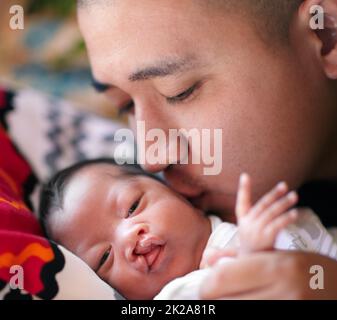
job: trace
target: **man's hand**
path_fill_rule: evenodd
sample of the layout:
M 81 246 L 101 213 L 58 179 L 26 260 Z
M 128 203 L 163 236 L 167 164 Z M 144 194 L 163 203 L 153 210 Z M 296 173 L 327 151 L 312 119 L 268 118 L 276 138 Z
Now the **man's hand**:
M 255 253 L 238 258 L 224 264 L 219 263 L 213 266 L 209 275 L 202 283 L 201 288 L 200 295 L 202 299 L 337 299 L 337 262 L 329 258 L 317 254 L 301 252 L 277 251 L 271 252 Z M 310 268 L 314 265 L 320 265 L 324 271 L 324 289 L 317 289 L 315 290 L 310 288 L 310 280 L 313 274 L 310 274 Z
M 251 198 L 251 180 L 248 174 L 243 174 L 240 179 L 236 208 L 236 213 L 238 224 L 238 231 L 240 242 L 239 254 L 245 254 L 258 251 L 273 250 L 277 236 L 282 230 L 290 224 L 295 222 L 297 218 L 297 209 L 289 209 L 294 206 L 298 200 L 297 194 L 293 192 L 288 193 L 288 187 L 284 182 L 280 183 L 263 197 L 254 205 L 252 205 Z

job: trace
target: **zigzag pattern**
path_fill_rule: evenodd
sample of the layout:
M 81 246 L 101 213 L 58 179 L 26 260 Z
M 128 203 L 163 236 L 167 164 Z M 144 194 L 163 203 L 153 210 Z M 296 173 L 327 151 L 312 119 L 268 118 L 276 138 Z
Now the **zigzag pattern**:
M 31 243 L 24 248 L 19 254 L 14 254 L 11 252 L 5 252 L 0 255 L 0 268 L 8 268 L 13 265 L 23 265 L 29 258 L 36 257 L 40 259 L 45 262 L 51 261 L 55 257 L 51 248 L 47 248 L 43 246 L 39 243 Z
M 51 172 L 55 172 L 58 168 L 57 165 L 57 161 L 62 155 L 62 148 L 60 143 L 59 142 L 59 138 L 62 133 L 62 128 L 59 124 L 59 119 L 60 121 L 61 114 L 57 107 L 56 105 L 56 107 L 52 107 L 47 117 L 47 120 L 49 120 L 51 126 L 47 133 L 47 135 L 50 141 L 52 146 L 52 150 L 48 153 L 47 153 L 45 157 L 45 161 L 46 165 L 50 168 Z M 54 103 L 53 106 L 55 106 Z
M 82 127 L 84 122 L 86 121 L 87 117 L 84 113 L 74 117 L 72 124 L 75 132 L 74 137 L 71 141 L 72 149 L 74 150 L 76 161 L 80 161 L 85 160 L 86 157 L 84 152 L 81 150 L 80 145 L 81 141 L 85 140 L 87 136 L 86 135 L 84 130 Z

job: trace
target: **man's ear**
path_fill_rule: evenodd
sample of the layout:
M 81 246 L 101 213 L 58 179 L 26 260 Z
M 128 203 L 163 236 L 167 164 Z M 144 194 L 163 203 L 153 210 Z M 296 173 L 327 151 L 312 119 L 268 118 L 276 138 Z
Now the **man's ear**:
M 315 38 L 316 47 L 318 51 L 318 54 L 321 60 L 323 70 L 327 77 L 331 79 L 337 79 L 337 0 L 304 0 L 304 1 L 299 10 L 300 16 L 309 23 L 309 27 Z M 307 21 L 309 13 L 309 21 Z

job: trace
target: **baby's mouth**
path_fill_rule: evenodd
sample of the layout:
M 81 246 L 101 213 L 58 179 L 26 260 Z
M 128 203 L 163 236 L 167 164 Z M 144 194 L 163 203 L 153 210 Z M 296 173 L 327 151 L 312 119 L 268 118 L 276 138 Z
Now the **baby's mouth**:
M 161 255 L 165 243 L 161 240 L 156 237 L 152 236 L 146 236 L 137 242 L 133 252 L 137 257 L 140 263 L 146 263 L 147 272 L 155 270 L 159 265 L 161 259 L 159 259 Z

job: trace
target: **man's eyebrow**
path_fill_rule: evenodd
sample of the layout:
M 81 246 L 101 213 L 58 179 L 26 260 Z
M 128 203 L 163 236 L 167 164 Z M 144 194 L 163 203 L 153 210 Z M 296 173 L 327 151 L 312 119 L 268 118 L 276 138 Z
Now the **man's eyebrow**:
M 158 77 L 163 77 L 176 74 L 185 71 L 192 69 L 196 65 L 195 60 L 192 56 L 184 59 L 166 59 L 161 61 L 155 65 L 147 67 L 140 69 L 133 73 L 127 79 L 132 82 L 139 81 L 143 81 Z M 114 88 L 116 87 L 110 84 L 103 83 L 92 77 L 92 85 L 97 92 L 101 93 L 105 92 L 110 89 Z
M 195 66 L 195 60 L 190 57 L 185 59 L 169 59 L 161 61 L 155 65 L 143 68 L 130 75 L 128 79 L 132 82 L 148 80 L 152 78 L 169 76 L 178 73 L 189 70 Z

